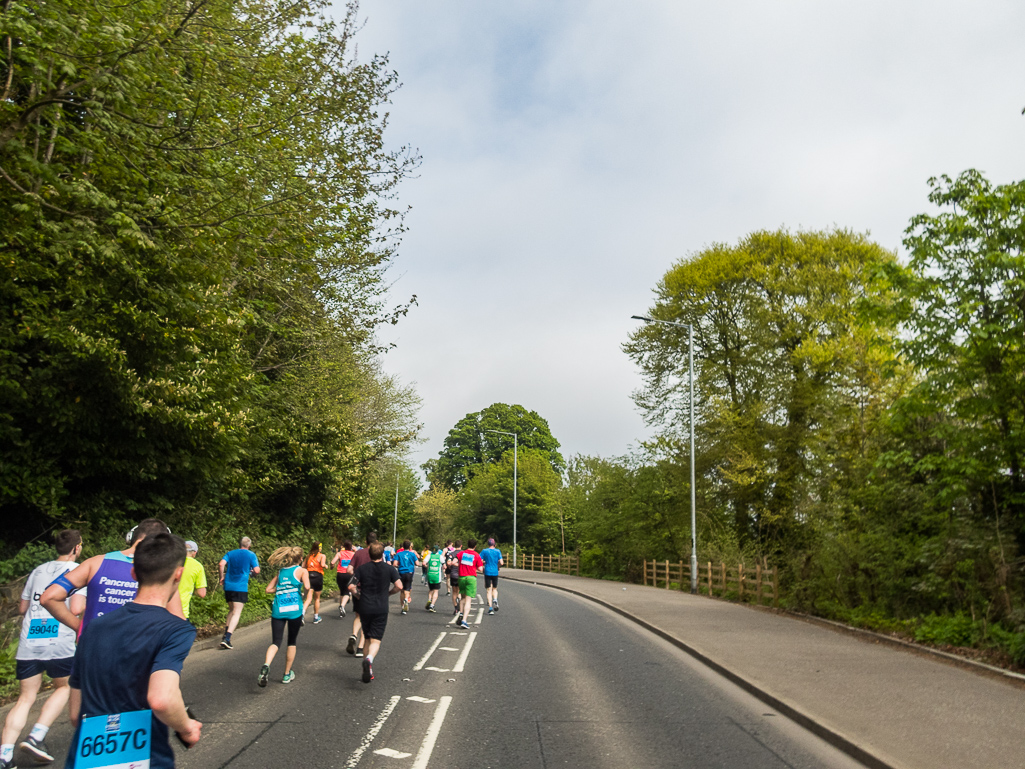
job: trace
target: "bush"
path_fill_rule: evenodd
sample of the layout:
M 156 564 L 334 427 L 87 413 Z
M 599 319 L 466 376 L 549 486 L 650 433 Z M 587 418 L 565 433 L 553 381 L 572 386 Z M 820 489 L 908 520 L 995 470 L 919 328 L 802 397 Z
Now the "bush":
M 915 641 L 937 645 L 945 645 L 966 647 L 975 645 L 982 637 L 981 630 L 969 616 L 962 614 L 958 614 L 951 616 L 939 616 L 932 614 L 922 619 L 914 634 Z
M 31 542 L 22 547 L 12 558 L 0 560 L 0 584 L 5 584 L 26 576 L 36 567 L 41 564 L 56 559 L 56 552 L 52 544 L 40 542 Z

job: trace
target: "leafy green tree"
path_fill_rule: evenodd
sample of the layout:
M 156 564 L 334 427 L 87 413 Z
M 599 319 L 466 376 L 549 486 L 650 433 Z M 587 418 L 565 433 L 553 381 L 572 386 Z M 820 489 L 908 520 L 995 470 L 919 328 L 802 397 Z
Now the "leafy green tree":
M 442 540 L 453 527 L 460 510 L 460 506 L 457 493 L 443 486 L 432 486 L 417 497 L 413 504 L 412 527 L 412 535 L 428 546 L 443 544 Z
M 532 449 L 543 452 L 550 467 L 556 474 L 561 474 L 565 462 L 558 450 L 560 444 L 551 434 L 548 424 L 540 415 L 521 406 L 495 403 L 479 412 L 468 414 L 450 430 L 438 459 L 430 461 L 423 466 L 432 484 L 442 484 L 454 489 L 462 489 L 475 474 L 489 463 L 498 462 L 506 452 L 513 450 L 513 437 L 490 431 L 498 431 L 517 434 L 519 450 Z
M 399 542 L 406 536 L 414 536 L 418 521 L 415 509 L 415 501 L 419 498 L 422 486 L 419 473 L 405 462 L 385 460 L 374 464 L 370 478 L 370 491 L 365 509 L 358 523 L 358 529 L 361 537 L 371 530 L 377 531 L 379 539 L 383 542 L 391 541 L 393 530 L 396 526 L 396 497 L 398 502 L 397 525 L 397 535 Z

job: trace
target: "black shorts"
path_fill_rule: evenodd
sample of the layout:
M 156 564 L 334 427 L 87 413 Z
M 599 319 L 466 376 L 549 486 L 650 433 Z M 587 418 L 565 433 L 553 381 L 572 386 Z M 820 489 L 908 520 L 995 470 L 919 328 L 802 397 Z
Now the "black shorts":
M 388 613 L 360 613 L 362 631 L 366 639 L 371 639 L 382 640 L 386 628 L 388 617 Z
M 322 573 L 318 572 L 308 571 L 310 586 L 313 591 L 319 592 L 323 590 L 324 578 Z
M 228 603 L 247 603 L 249 596 L 248 592 L 236 591 L 231 591 L 225 590 L 225 598 Z
M 459 583 L 459 579 L 458 570 L 454 573 L 449 575 L 449 584 L 454 587 L 458 587 Z
M 428 582 L 427 584 L 429 591 L 435 591 L 440 590 L 441 584 L 440 582 L 436 583 Z
M 484 575 L 485 588 L 493 588 L 497 589 L 498 579 L 498 575 Z
M 412 587 L 413 581 L 413 573 L 412 572 L 408 573 L 401 573 L 399 574 L 402 585 L 402 589 L 405 591 L 410 591 Z
M 351 580 L 351 575 L 346 572 L 336 572 L 336 581 L 338 588 L 343 594 L 348 595 L 348 586 Z
M 271 617 L 272 640 L 272 644 L 276 646 L 280 647 L 286 625 L 288 628 L 288 646 L 295 646 L 297 637 L 302 625 L 302 617 L 286 619 Z
M 44 672 L 52 679 L 70 677 L 74 657 L 73 657 L 43 660 L 16 660 L 16 679 L 20 681 L 40 674 Z

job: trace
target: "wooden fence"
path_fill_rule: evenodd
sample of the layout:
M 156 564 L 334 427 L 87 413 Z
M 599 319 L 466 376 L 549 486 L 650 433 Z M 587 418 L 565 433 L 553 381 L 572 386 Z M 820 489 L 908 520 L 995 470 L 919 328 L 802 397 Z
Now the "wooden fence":
M 757 563 L 753 568 L 747 567 L 742 563 L 735 566 L 729 566 L 721 562 L 717 565 L 708 562 L 698 565 L 698 592 L 722 596 L 731 595 L 740 601 L 750 601 L 760 604 L 769 599 L 773 606 L 778 606 L 779 591 L 777 570 L 769 567 L 767 563 Z M 643 584 L 657 587 L 661 585 L 670 590 L 674 584 L 679 590 L 690 590 L 690 565 L 682 561 L 675 563 L 667 561 L 645 561 L 643 571 Z
M 528 570 L 580 575 L 580 566 L 579 557 L 574 555 L 540 555 L 519 553 L 519 567 Z

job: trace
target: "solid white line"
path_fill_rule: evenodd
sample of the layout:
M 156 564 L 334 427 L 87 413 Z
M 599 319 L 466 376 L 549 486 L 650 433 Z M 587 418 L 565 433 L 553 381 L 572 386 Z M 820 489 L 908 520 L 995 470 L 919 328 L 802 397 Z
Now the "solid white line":
M 465 646 L 452 671 L 453 672 L 463 672 L 466 660 L 467 660 L 470 650 L 477 635 L 477 632 L 471 632 Z
M 452 696 L 442 696 L 422 744 L 411 769 L 426 769 L 446 715 L 449 706 L 452 700 Z
M 400 694 L 390 697 L 389 702 L 364 737 L 361 743 L 349 758 L 344 765 L 344 769 L 355 769 L 363 755 L 382 728 L 384 724 L 395 708 L 401 699 Z
M 484 614 L 484 609 L 480 607 L 474 624 L 481 625 Z
M 375 754 L 398 759 L 402 759 L 410 757 L 413 754 L 398 751 L 388 748 L 382 748 L 374 751 Z
M 421 660 L 414 666 L 413 670 L 416 671 L 421 670 L 431 656 L 437 649 L 447 633 L 442 632 Z
M 406 698 L 409 701 L 428 704 L 436 702 L 436 699 L 430 699 L 418 696 L 410 696 Z
M 459 651 L 459 649 L 455 647 L 449 647 L 445 646 L 447 647 L 439 647 L 439 650 L 446 651 Z
M 450 669 L 444 669 L 432 666 L 427 666 L 426 670 L 437 672 L 450 672 Z

